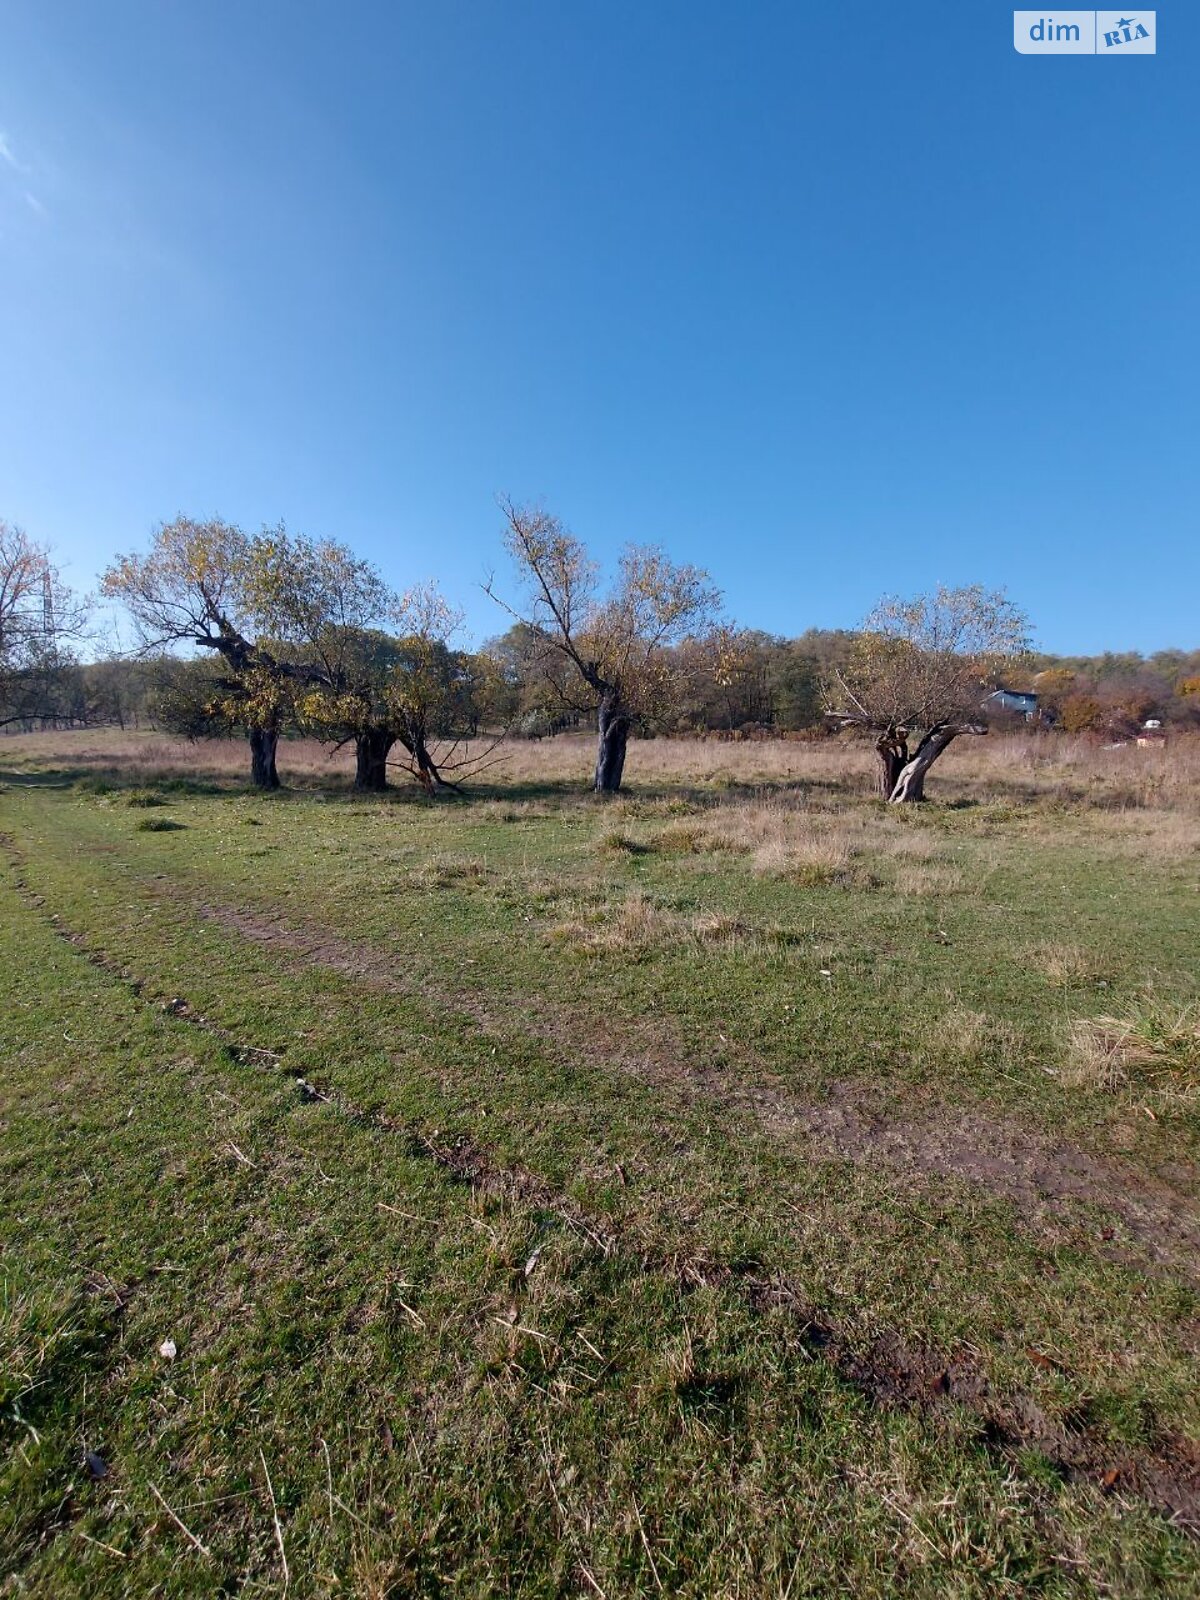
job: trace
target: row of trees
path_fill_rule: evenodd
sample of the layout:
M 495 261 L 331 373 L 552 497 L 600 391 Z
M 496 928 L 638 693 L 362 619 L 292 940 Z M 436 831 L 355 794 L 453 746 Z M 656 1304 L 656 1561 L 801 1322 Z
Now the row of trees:
M 470 679 L 465 658 L 450 642 L 462 620 L 432 585 L 395 592 L 373 566 L 336 541 L 291 536 L 282 526 L 253 536 L 228 523 L 180 518 L 159 528 L 148 551 L 119 557 L 103 576 L 103 594 L 122 603 L 132 617 L 144 654 L 189 645 L 207 662 L 201 671 L 179 675 L 163 699 L 172 724 L 194 734 L 241 727 L 249 736 L 252 782 L 264 788 L 278 787 L 277 752 L 280 735 L 289 726 L 337 745 L 354 744 L 357 788 L 382 790 L 397 748 L 403 765 L 432 794 L 454 786 L 455 741 L 471 724 Z M 432 746 L 450 745 L 436 762 Z
M 749 737 L 824 731 L 824 684 L 851 654 L 855 635 L 847 631 L 813 630 L 791 639 L 748 629 L 728 629 L 719 671 L 681 673 L 678 697 L 658 726 L 666 733 Z M 109 650 L 85 660 L 60 645 L 51 663 L 42 657 L 42 671 L 22 678 L 22 691 L 6 720 L 9 731 L 113 725 L 122 728 L 153 728 L 199 735 L 226 730 L 204 722 L 211 664 L 166 653 L 131 656 Z M 1038 694 L 1039 721 L 1069 733 L 1090 733 L 1103 740 L 1128 739 L 1152 717 L 1175 729 L 1200 729 L 1200 653 L 1162 652 L 1155 657 L 1032 658 L 1006 667 L 1005 686 Z M 510 737 L 540 739 L 580 727 L 585 715 L 565 707 L 530 669 L 529 639 L 516 623 L 476 652 L 459 652 L 468 730 L 508 728 Z
M 876 743 L 880 793 L 897 803 L 921 799 L 928 769 L 956 737 L 987 731 L 980 707 L 993 686 L 1036 687 L 1047 705 L 1057 695 L 1065 715 L 1079 695 L 1078 674 L 1031 657 L 1024 616 L 1004 597 L 972 586 L 879 605 L 857 633 L 811 633 L 793 642 L 730 626 L 722 617 L 720 595 L 703 569 L 673 562 L 657 547 L 630 547 L 607 579 L 580 540 L 546 510 L 503 502 L 504 542 L 511 561 L 511 581 L 486 584 L 509 626 L 480 653 L 455 644 L 462 618 L 431 585 L 396 592 L 370 564 L 336 541 L 301 538 L 280 527 L 249 535 L 227 522 L 180 517 L 158 528 L 147 549 L 118 557 L 103 576 L 103 593 L 124 607 L 137 630 L 137 648 L 125 662 L 79 663 L 70 648 L 82 629 L 83 609 L 65 590 L 44 549 L 0 523 L 0 726 L 70 709 L 121 721 L 144 713 L 148 695 L 161 722 L 194 737 L 242 730 L 249 739 L 252 781 L 275 787 L 279 738 L 289 728 L 355 750 L 357 787 L 382 790 L 390 767 L 401 766 L 431 794 L 446 792 L 489 761 L 504 731 L 550 732 L 594 718 L 598 745 L 592 785 L 603 794 L 620 789 L 631 733 L 701 727 L 823 727 L 858 730 Z

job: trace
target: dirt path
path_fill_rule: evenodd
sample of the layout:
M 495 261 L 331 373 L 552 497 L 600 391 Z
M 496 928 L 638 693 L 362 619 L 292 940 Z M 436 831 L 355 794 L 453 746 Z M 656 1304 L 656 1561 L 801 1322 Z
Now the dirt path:
M 376 990 L 426 1000 L 472 1018 L 483 1031 L 499 1035 L 516 1030 L 570 1059 L 602 1047 L 605 1063 L 669 1089 L 688 1102 L 752 1116 L 772 1134 L 803 1137 L 821 1155 L 868 1166 L 883 1164 L 904 1173 L 961 1179 L 1012 1203 L 1027 1224 L 1046 1209 L 1080 1203 L 1097 1208 L 1111 1226 L 1096 1228 L 1097 1244 L 1120 1256 L 1124 1242 L 1102 1236 L 1122 1229 L 1140 1262 L 1200 1284 L 1200 1215 L 1192 1200 L 1163 1182 L 978 1108 L 940 1106 L 924 1115 L 923 1095 L 914 1098 L 914 1115 L 899 1118 L 882 1110 L 879 1095 L 862 1083 L 842 1083 L 822 1102 L 803 1102 L 755 1063 L 748 1063 L 763 1079 L 756 1084 L 732 1079 L 728 1072 L 688 1059 L 684 1045 L 664 1018 L 647 1024 L 606 1016 L 603 1037 L 582 1009 L 535 996 L 523 996 L 519 1017 L 499 1012 L 475 990 L 435 990 L 409 977 L 387 953 L 314 927 L 207 901 L 195 907 L 196 913 L 296 964 L 318 966 Z

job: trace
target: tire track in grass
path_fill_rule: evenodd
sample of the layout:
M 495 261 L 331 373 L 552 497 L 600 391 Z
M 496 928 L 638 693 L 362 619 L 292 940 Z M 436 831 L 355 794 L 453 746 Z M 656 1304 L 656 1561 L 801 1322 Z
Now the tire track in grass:
M 1046 1204 L 1064 1211 L 1077 1203 L 1091 1206 L 1120 1221 L 1137 1249 L 1114 1244 L 1099 1254 L 1200 1285 L 1200 1218 L 1190 1200 L 1160 1180 L 1146 1177 L 1064 1141 L 1048 1138 L 977 1108 L 941 1109 L 938 1118 L 887 1115 L 857 1083 L 838 1083 L 824 1100 L 806 1102 L 776 1083 L 739 1084 L 717 1068 L 688 1060 L 684 1046 L 659 1018 L 652 1027 L 621 1028 L 610 1015 L 598 1043 L 606 1065 L 681 1094 L 689 1105 L 748 1115 L 775 1137 L 804 1139 L 825 1157 L 964 1181 L 1014 1205 L 1019 1223 L 1026 1228 Z M 301 926 L 236 907 L 199 900 L 191 907 L 196 915 L 277 954 L 296 971 L 307 965 L 337 974 L 378 992 L 430 1001 L 429 983 L 405 981 L 385 952 L 318 928 Z M 519 1020 L 522 1032 L 570 1059 L 579 1057 L 588 1022 L 578 1008 L 526 995 Z M 459 987 L 434 995 L 447 1011 L 470 1016 L 483 1032 L 502 1037 L 510 1023 L 476 991 Z
M 447 1145 L 422 1125 L 364 1111 L 334 1089 L 288 1072 L 276 1051 L 241 1042 L 181 997 L 154 997 L 149 984 L 66 924 L 25 881 L 20 850 L 11 838 L 0 834 L 22 902 L 77 953 L 127 989 L 137 1005 L 156 1007 L 216 1038 L 238 1066 L 287 1074 L 305 1101 L 326 1103 L 336 1114 L 403 1139 L 406 1153 L 425 1158 L 477 1193 L 504 1196 L 552 1213 L 605 1256 L 624 1255 L 641 1271 L 669 1278 L 684 1292 L 704 1286 L 733 1293 L 756 1314 L 780 1321 L 780 1337 L 795 1342 L 873 1407 L 909 1411 L 935 1420 L 955 1406 L 975 1421 L 977 1447 L 1021 1473 L 1020 1453 L 1034 1451 L 1066 1481 L 1091 1484 L 1105 1494 L 1134 1496 L 1192 1537 L 1200 1537 L 1200 1444 L 1174 1433 L 1163 1433 L 1150 1445 L 1131 1449 L 1114 1441 L 1082 1412 L 1068 1426 L 1053 1421 L 1029 1394 L 993 1392 L 983 1365 L 973 1354 L 943 1352 L 913 1344 L 888 1331 L 864 1340 L 812 1302 L 795 1283 L 758 1261 L 728 1263 L 690 1253 L 651 1253 L 607 1219 L 595 1217 L 529 1169 L 496 1161 L 485 1145 L 464 1136 Z
M 823 1158 L 908 1175 L 960 1181 L 1012 1206 L 1013 1222 L 1024 1232 L 1042 1235 L 1051 1216 L 1072 1226 L 1073 1245 L 1117 1264 L 1200 1287 L 1200 1214 L 1194 1198 L 1167 1181 L 991 1112 L 984 1104 L 950 1107 L 917 1093 L 909 1116 L 886 1108 L 877 1087 L 855 1080 L 837 1082 L 822 1100 L 804 1100 L 750 1051 L 740 1056 L 757 1081 L 739 1080 L 712 1062 L 697 1059 L 667 1019 L 605 1015 L 602 1029 L 586 1008 L 537 994 L 523 994 L 519 1017 L 496 1007 L 476 988 L 445 982 L 427 971 L 417 978 L 406 976 L 390 952 L 319 926 L 213 900 L 173 882 L 169 890 L 195 915 L 270 952 L 295 973 L 311 966 L 340 976 L 373 992 L 439 1007 L 502 1041 L 516 1029 L 563 1060 L 605 1068 L 670 1092 L 689 1110 L 747 1116 L 771 1136 Z M 134 872 L 133 877 L 148 898 L 161 902 L 167 892 L 158 879 Z M 1079 1206 L 1092 1208 L 1100 1217 L 1079 1216 Z

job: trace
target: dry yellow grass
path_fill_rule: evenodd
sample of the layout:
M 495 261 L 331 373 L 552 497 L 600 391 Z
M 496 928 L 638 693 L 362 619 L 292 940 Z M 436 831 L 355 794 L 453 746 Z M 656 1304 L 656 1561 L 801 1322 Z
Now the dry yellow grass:
M 550 928 L 548 938 L 582 953 L 629 951 L 650 946 L 672 930 L 672 919 L 641 892 L 635 891 L 619 902 L 604 900 L 580 903 L 570 908 L 570 914 Z
M 771 926 L 758 925 L 721 913 L 682 914 L 658 903 L 638 889 L 619 899 L 601 895 L 555 907 L 568 915 L 548 929 L 547 939 L 583 954 L 622 952 L 633 953 L 666 942 L 718 948 L 730 953 L 782 948 L 788 941 L 786 933 Z
M 930 796 L 949 802 L 1056 800 L 1119 812 L 1126 809 L 1169 809 L 1186 814 L 1177 823 L 1200 814 L 1200 738 L 1177 735 L 1161 747 L 1106 750 L 1085 737 L 1046 733 L 959 739 L 933 770 Z M 692 786 L 702 791 L 796 784 L 824 794 L 871 794 L 875 761 L 869 743 L 846 738 L 734 741 L 686 738 L 631 741 L 626 777 L 633 786 Z M 248 767 L 245 742 L 237 738 L 190 742 L 154 732 L 100 728 L 0 737 L 0 763 L 18 768 L 57 765 L 94 770 L 116 767 L 144 779 L 197 776 L 240 779 Z M 592 737 L 581 732 L 538 742 L 510 741 L 484 776 L 487 784 L 587 783 L 594 755 Z M 312 740 L 285 740 L 280 745 L 279 766 L 285 781 L 347 781 L 354 769 L 349 748 L 332 753 Z
M 1076 987 L 1092 980 L 1095 976 L 1094 965 L 1085 951 L 1076 945 L 1047 943 L 1032 946 L 1027 953 L 1028 964 L 1034 970 L 1040 972 L 1053 987 L 1062 988 Z
M 940 1062 L 959 1065 L 987 1060 L 1000 1063 L 1013 1061 L 1021 1051 L 1020 1031 L 1010 1023 L 981 1011 L 953 1004 L 938 1021 L 931 1037 L 931 1054 Z
M 978 851 L 969 882 L 951 832 L 926 826 L 921 808 L 885 808 L 873 799 L 872 751 L 864 743 L 832 739 L 729 742 L 683 739 L 634 741 L 629 755 L 629 789 L 603 805 L 609 826 L 596 837 L 597 854 L 614 859 L 648 850 L 694 857 L 697 870 L 706 871 L 706 858 L 742 857 L 749 872 L 805 885 L 884 890 L 917 902 L 983 889 Z M 1015 828 L 1058 849 L 1086 815 L 1087 847 L 1098 860 L 1193 864 L 1200 849 L 1200 740 L 1176 739 L 1165 747 L 1106 751 L 1083 739 L 1052 735 L 960 739 L 935 770 L 930 793 L 941 805 L 959 809 L 971 834 L 1011 840 Z M 247 751 L 241 738 L 190 742 L 153 733 L 99 729 L 0 737 L 0 770 L 108 776 L 142 790 L 179 779 L 239 783 L 246 779 Z M 572 735 L 535 743 L 510 743 L 475 785 L 474 804 L 509 822 L 532 821 L 563 805 L 562 787 L 574 788 L 580 808 L 598 804 L 587 789 L 592 747 L 588 736 Z M 280 746 L 279 765 L 285 784 L 345 792 L 353 779 L 351 750 L 330 751 L 313 741 L 287 740 Z M 1029 958 L 1051 984 L 1064 989 L 1088 980 L 1075 951 L 1040 947 Z M 406 792 L 407 779 L 396 774 L 397 791 Z
M 819 833 L 801 833 L 792 838 L 780 837 L 764 839 L 756 848 L 752 856 L 752 865 L 755 871 L 772 876 L 784 877 L 802 883 L 836 882 L 847 877 L 854 852 L 844 838 L 832 832 L 823 835 Z
M 899 815 L 868 806 L 851 807 L 836 797 L 823 796 L 814 802 L 803 789 L 759 798 L 722 797 L 700 815 L 668 825 L 652 837 L 653 846 L 666 852 L 697 855 L 734 854 L 748 856 L 752 871 L 804 883 L 827 883 L 866 888 L 890 885 L 907 896 L 939 896 L 963 890 L 963 871 L 947 857 L 954 847 L 950 841 L 914 833 Z
M 895 887 L 899 894 L 914 898 L 936 898 L 960 892 L 964 888 L 965 880 L 962 871 L 952 865 L 930 864 L 899 866 L 895 874 Z
M 1200 738 L 1178 735 L 1159 748 L 1130 746 L 1108 751 L 1086 737 L 1050 733 L 999 735 L 958 740 L 936 766 L 929 781 L 930 797 L 948 801 L 1024 801 L 1048 797 L 1111 810 L 1180 807 L 1194 814 L 1200 812 Z M 711 790 L 795 783 L 833 791 L 873 792 L 874 755 L 868 743 L 847 738 L 729 742 L 715 739 L 665 739 L 631 742 L 626 772 L 631 784 L 693 784 Z M 587 781 L 593 757 L 592 738 L 578 733 L 536 743 L 510 744 L 499 772 L 509 782 Z
M 246 741 L 240 738 L 189 740 L 151 732 L 98 728 L 23 735 L 0 738 L 0 765 L 37 770 L 55 766 L 99 772 L 112 769 L 146 782 L 195 777 L 237 781 L 248 777 L 249 760 Z M 331 752 L 314 740 L 282 740 L 278 762 L 283 781 L 347 781 L 353 778 L 354 759 L 351 747 Z
M 1113 1091 L 1136 1080 L 1152 1082 L 1155 1088 L 1168 1094 L 1193 1097 L 1200 1088 L 1200 1020 L 1194 1007 L 1171 1010 L 1149 998 L 1126 1017 L 1073 1018 L 1067 1029 L 1065 1053 L 1059 1076 L 1067 1087 Z
M 1136 1037 L 1132 1023 L 1109 1017 L 1075 1019 L 1068 1025 L 1065 1056 L 1059 1075 L 1065 1087 L 1113 1091 L 1128 1081 L 1128 1069 L 1133 1062 L 1153 1059 Z
M 411 880 L 417 887 L 428 889 L 460 888 L 484 882 L 488 876 L 487 864 L 475 859 L 465 859 L 445 853 L 439 853 L 412 871 Z

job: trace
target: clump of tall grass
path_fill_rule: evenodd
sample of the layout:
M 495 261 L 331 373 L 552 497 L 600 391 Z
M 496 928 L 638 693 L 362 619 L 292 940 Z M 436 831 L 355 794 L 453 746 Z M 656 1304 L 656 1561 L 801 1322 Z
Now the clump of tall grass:
M 851 882 L 850 870 L 853 852 L 844 838 L 831 834 L 769 839 L 760 844 L 753 854 L 752 865 L 755 871 L 768 876 L 787 879 L 804 886 L 815 886 Z
M 785 929 L 772 925 L 761 925 L 721 913 L 688 914 L 660 904 L 640 890 L 619 899 L 593 897 L 567 905 L 568 915 L 548 930 L 547 940 L 582 954 L 618 953 L 643 954 L 654 948 L 689 946 L 715 948 L 729 954 L 782 949 L 793 942 L 793 936 Z
M 985 1012 L 954 1004 L 937 1021 L 930 1034 L 927 1052 L 938 1063 L 956 1065 L 1013 1064 L 1022 1054 L 1023 1040 L 1020 1031 L 1014 1024 Z
M 158 790 L 137 788 L 129 791 L 124 798 L 124 804 L 130 809 L 144 809 L 167 806 L 170 802 L 167 797 Z
M 619 829 L 611 828 L 601 833 L 596 842 L 596 848 L 602 854 L 614 856 L 631 856 L 644 854 L 651 848 L 647 843 Z
M 472 858 L 461 857 L 448 853 L 439 853 L 427 860 L 413 873 L 411 881 L 415 887 L 428 890 L 439 890 L 455 888 L 471 888 L 484 882 L 489 877 L 489 870 L 485 862 Z
M 917 898 L 934 898 L 961 892 L 965 884 L 964 874 L 956 867 L 940 864 L 922 864 L 918 865 L 901 865 L 895 872 L 895 885 L 897 893 L 903 896 Z
M 1040 973 L 1052 987 L 1063 988 L 1080 987 L 1096 979 L 1095 964 L 1084 950 L 1075 945 L 1046 942 L 1031 947 L 1025 954 L 1031 968 Z
M 1153 1088 L 1169 1095 L 1193 1096 L 1200 1087 L 1200 1015 L 1194 1005 L 1180 1009 L 1149 997 L 1124 1017 L 1074 1018 L 1067 1027 L 1064 1056 L 1058 1075 L 1066 1086 L 1114 1092 L 1126 1085 Z
M 738 851 L 738 846 L 734 839 L 703 821 L 692 821 L 670 825 L 657 835 L 656 845 L 659 850 L 668 854 L 689 854 L 702 855 Z

